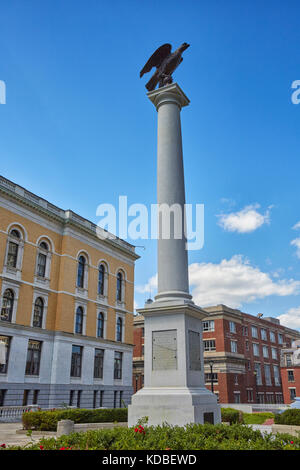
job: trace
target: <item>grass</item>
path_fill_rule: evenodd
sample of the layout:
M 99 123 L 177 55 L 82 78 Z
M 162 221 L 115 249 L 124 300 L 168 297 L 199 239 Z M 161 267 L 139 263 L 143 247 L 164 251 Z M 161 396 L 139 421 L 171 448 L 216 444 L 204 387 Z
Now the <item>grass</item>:
M 243 413 L 243 420 L 244 424 L 263 424 L 267 419 L 271 419 L 274 418 L 274 414 L 269 412 L 263 412 L 259 413 Z

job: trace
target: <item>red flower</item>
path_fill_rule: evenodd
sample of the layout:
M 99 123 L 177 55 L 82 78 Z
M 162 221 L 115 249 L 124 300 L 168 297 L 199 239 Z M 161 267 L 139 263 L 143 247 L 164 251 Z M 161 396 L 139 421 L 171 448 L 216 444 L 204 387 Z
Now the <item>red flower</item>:
M 6 448 L 6 444 L 4 443 L 0 445 L 0 447 L 5 448 Z
M 58 450 L 66 450 L 66 448 L 64 447 L 62 447 Z
M 294 441 L 290 441 L 291 444 L 294 444 Z
M 138 428 L 135 428 L 134 431 L 137 432 L 138 432 Z
M 44 446 L 41 445 L 39 446 L 40 450 L 44 450 Z

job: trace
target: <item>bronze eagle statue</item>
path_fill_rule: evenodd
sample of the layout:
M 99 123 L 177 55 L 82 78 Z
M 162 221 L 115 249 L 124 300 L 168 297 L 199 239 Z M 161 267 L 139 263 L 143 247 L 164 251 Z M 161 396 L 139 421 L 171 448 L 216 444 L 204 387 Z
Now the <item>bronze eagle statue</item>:
M 184 42 L 179 48 L 172 53 L 171 50 L 172 47 L 171 44 L 165 44 L 161 46 L 154 52 L 140 72 L 140 77 L 141 77 L 152 69 L 152 67 L 156 67 L 156 71 L 146 85 L 147 90 L 150 91 L 154 90 L 157 84 L 159 83 L 159 88 L 173 82 L 172 74 L 178 66 L 183 60 L 182 54 L 190 45 Z

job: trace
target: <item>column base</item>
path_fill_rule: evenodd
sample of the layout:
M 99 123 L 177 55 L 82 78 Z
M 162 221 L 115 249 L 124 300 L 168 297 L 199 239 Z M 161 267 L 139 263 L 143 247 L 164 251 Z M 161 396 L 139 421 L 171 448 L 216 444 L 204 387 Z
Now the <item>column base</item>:
M 220 407 L 214 394 L 204 387 L 195 388 L 163 387 L 147 387 L 138 391 L 132 398 L 132 404 L 128 406 L 128 427 L 135 426 L 140 419 L 148 417 L 148 425 L 153 426 L 165 424 L 183 426 L 188 424 L 195 423 L 203 424 L 208 421 L 212 424 L 216 424 L 221 422 L 221 416 Z

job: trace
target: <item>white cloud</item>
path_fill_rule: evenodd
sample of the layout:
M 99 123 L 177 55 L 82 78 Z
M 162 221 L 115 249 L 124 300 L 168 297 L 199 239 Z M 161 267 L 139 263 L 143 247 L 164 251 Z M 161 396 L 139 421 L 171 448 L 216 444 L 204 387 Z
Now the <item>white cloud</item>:
M 296 223 L 292 228 L 295 230 L 300 229 L 300 221 Z
M 239 307 L 244 303 L 273 295 L 284 296 L 296 294 L 300 291 L 300 281 L 289 279 L 274 281 L 268 273 L 262 272 L 259 268 L 252 266 L 248 260 L 241 255 L 235 255 L 230 260 L 223 259 L 219 264 L 207 263 L 197 263 L 190 265 L 189 273 L 190 277 L 190 285 L 193 287 L 192 292 L 194 300 L 198 305 L 203 306 L 213 305 L 222 303 L 235 308 Z
M 297 238 L 291 241 L 291 245 L 296 247 L 296 254 L 299 259 L 300 259 L 300 238 Z
M 247 303 L 273 295 L 282 296 L 294 295 L 300 292 L 300 282 L 292 279 L 273 280 L 270 274 L 260 271 L 260 269 L 251 265 L 249 261 L 241 255 L 235 255 L 230 260 L 224 259 L 218 264 L 210 263 L 194 263 L 189 266 L 189 275 L 191 290 L 194 302 L 201 307 L 216 305 L 221 303 L 233 308 L 239 308 L 243 303 Z M 140 292 L 149 292 L 150 285 L 152 292 L 157 286 L 157 275 L 152 277 L 144 287 L 140 286 Z
M 292 308 L 290 309 L 285 313 L 277 317 L 280 321 L 281 324 L 287 327 L 291 328 L 296 329 L 300 328 L 300 307 L 296 307 L 298 308 Z
M 136 292 L 141 293 L 150 293 L 152 294 L 157 288 L 157 274 L 156 274 L 150 278 L 147 284 L 143 285 L 139 285 L 135 287 Z
M 259 213 L 257 209 L 261 206 L 257 204 L 247 206 L 238 212 L 232 212 L 228 214 L 221 214 L 216 216 L 219 217 L 219 224 L 223 229 L 231 232 L 235 231 L 239 233 L 248 233 L 252 232 L 264 224 L 270 222 L 270 211 L 271 205 L 268 209 L 264 214 Z

